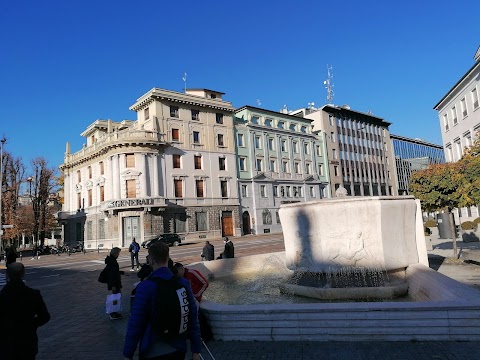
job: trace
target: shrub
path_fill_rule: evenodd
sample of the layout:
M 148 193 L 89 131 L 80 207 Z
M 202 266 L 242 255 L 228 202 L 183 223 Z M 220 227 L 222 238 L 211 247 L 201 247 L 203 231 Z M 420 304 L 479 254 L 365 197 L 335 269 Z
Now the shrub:
M 437 226 L 437 222 L 435 220 L 431 219 L 429 220 L 427 220 L 424 225 L 428 228 L 432 227 L 436 227 Z
M 480 222 L 480 217 L 477 218 L 473 221 L 477 224 L 479 224 Z
M 477 224 L 475 222 L 471 221 L 466 221 L 462 223 L 461 222 L 461 226 L 462 230 L 476 230 L 477 226 Z

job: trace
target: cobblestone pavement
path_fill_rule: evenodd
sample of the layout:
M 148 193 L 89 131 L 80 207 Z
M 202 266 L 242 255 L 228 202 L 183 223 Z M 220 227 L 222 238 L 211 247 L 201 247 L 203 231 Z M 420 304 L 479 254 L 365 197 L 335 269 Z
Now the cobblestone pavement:
M 37 359 L 53 360 L 58 359 L 84 359 L 89 360 L 122 359 L 122 349 L 127 319 L 110 321 L 104 311 L 104 304 L 107 293 L 106 286 L 97 282 L 98 276 L 105 254 L 87 254 L 79 264 L 70 268 L 66 265 L 55 267 L 39 281 L 34 284 L 34 276 L 38 276 L 42 269 L 37 269 L 30 265 L 29 260 L 23 260 L 27 267 L 27 282 L 31 279 L 30 286 L 40 289 L 52 316 L 51 322 L 39 329 L 40 349 Z M 387 360 L 391 359 L 438 360 L 478 359 L 480 355 L 480 344 L 473 342 L 447 342 L 443 341 L 421 342 L 349 342 L 347 338 L 345 342 L 234 342 L 210 341 L 207 345 L 217 360 L 235 360 L 274 359 L 285 360 L 310 359 Z M 429 256 L 435 257 L 436 265 L 440 272 L 446 271 L 448 275 L 475 287 L 480 283 L 480 266 L 469 264 L 451 264 L 444 261 L 449 249 L 446 241 L 433 241 L 434 250 L 429 251 Z M 123 296 L 126 307 L 128 307 L 128 295 L 137 277 L 127 271 L 130 276 L 125 276 L 123 280 L 124 285 Z M 263 247 L 257 247 L 256 252 L 281 251 L 276 244 Z M 255 252 L 251 249 L 237 252 L 240 256 Z M 125 271 L 129 269 L 128 263 L 125 259 L 121 264 Z M 86 266 L 96 261 L 98 265 L 94 270 Z M 208 351 L 202 351 L 203 359 L 209 359 Z M 42 261 L 54 263 L 55 260 L 42 257 Z M 189 256 L 185 256 L 178 260 L 188 263 Z M 65 260 L 68 265 L 67 259 L 61 258 L 57 261 Z

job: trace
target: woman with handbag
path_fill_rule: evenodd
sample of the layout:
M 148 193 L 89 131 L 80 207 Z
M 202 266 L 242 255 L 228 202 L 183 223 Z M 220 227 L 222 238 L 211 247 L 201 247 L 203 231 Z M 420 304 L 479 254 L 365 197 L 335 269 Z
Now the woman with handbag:
M 107 279 L 107 287 L 109 291 L 112 291 L 112 295 L 117 295 L 115 296 L 108 295 L 107 300 L 107 313 L 109 313 L 109 317 L 113 320 L 122 318 L 122 316 L 119 312 L 121 308 L 121 290 L 122 286 L 121 281 L 121 276 L 125 273 L 122 271 L 120 271 L 119 266 L 117 259 L 119 256 L 121 249 L 117 247 L 113 247 L 110 252 L 110 255 L 105 258 L 106 269 Z

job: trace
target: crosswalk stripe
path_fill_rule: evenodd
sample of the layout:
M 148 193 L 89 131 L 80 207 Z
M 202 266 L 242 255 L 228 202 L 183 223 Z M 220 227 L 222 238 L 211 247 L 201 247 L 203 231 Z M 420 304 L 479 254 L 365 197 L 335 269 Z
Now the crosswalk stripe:
M 0 286 L 2 286 L 6 284 L 6 277 L 5 273 L 1 272 L 0 273 Z

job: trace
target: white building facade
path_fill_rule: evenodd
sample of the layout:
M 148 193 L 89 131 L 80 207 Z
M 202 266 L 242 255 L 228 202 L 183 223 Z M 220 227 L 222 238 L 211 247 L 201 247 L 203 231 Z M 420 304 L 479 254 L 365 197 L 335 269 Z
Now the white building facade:
M 86 138 L 86 145 L 78 152 L 71 154 L 68 143 L 64 161 L 60 167 L 64 176 L 65 197 L 62 211 L 59 215 L 59 220 L 65 228 L 65 239 L 66 243 L 84 242 L 86 249 L 128 245 L 134 237 L 140 242 L 162 233 L 177 233 L 185 239 L 205 239 L 240 234 L 239 205 L 236 181 L 236 163 L 233 132 L 232 103 L 222 100 L 223 93 L 205 89 L 189 89 L 184 93 L 154 88 L 138 99 L 130 109 L 137 113 L 137 120 L 114 122 L 110 120 L 97 120 L 80 135 Z
M 456 162 L 463 156 L 465 149 L 471 146 L 480 129 L 480 47 L 474 57 L 474 64 L 463 76 L 444 96 L 434 107 L 438 112 L 443 145 L 445 156 L 447 162 Z M 473 219 L 480 216 L 477 206 L 470 208 L 463 208 L 455 212 L 456 221 L 459 223 L 459 217 L 465 217 L 463 221 Z

